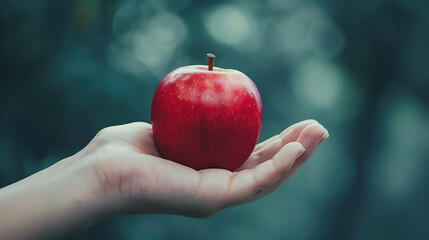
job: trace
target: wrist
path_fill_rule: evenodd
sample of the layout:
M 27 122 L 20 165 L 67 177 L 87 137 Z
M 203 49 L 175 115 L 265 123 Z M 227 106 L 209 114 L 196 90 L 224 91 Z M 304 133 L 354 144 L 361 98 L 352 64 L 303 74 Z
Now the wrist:
M 78 221 L 82 222 L 86 227 L 99 220 L 105 217 L 107 212 L 107 205 L 103 190 L 94 171 L 90 161 L 85 158 L 77 155 L 65 159 L 45 170 L 50 171 L 56 182 L 52 183 L 47 183 L 48 188 L 44 187 L 44 189 L 49 189 L 47 194 L 50 194 L 52 198 L 60 204 L 61 208 L 68 209 L 76 219 Z
M 103 205 L 98 202 L 97 194 L 93 193 L 89 183 L 87 186 L 87 180 L 90 180 L 86 174 L 84 168 L 80 168 L 78 164 L 68 164 L 69 161 L 73 161 L 75 159 L 69 158 L 57 163 L 50 167 L 28 177 L 16 183 L 4 188 L 0 192 L 0 212 L 5 216 L 9 216 L 8 221 L 3 223 L 0 227 L 0 237 L 5 236 L 15 239 L 27 239 L 31 238 L 38 239 L 55 239 L 64 237 L 72 233 L 79 231 L 95 222 L 101 216 L 103 209 Z M 87 178 L 80 178 L 85 175 Z
M 90 169 L 82 159 L 73 156 L 62 160 L 55 164 L 17 183 L 17 192 L 23 195 L 16 197 L 23 199 L 31 199 L 27 206 L 33 208 L 30 210 L 35 212 L 32 215 L 37 217 L 40 221 L 41 226 L 36 226 L 35 231 L 40 231 L 40 233 L 49 233 L 49 238 L 60 238 L 79 231 L 89 226 L 98 220 L 103 217 L 104 205 L 99 194 L 99 190 L 95 183 L 95 179 Z M 37 237 L 37 232 L 34 233 Z

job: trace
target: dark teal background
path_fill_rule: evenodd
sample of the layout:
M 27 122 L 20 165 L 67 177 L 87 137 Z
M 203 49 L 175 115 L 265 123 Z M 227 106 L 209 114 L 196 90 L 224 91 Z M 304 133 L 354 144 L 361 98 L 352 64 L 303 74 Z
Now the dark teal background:
M 348 239 L 429 239 L 428 221 L 429 207 L 429 144 L 429 5 L 429 1 L 385 0 L 361 1 L 301 1 L 297 0 L 237 1 L 159 0 L 125 1 L 78 0 L 72 1 L 46 0 L 34 1 L 6 0 L 0 3 L 0 186 L 8 185 L 75 153 L 85 146 L 101 128 L 136 121 L 150 122 L 151 101 L 158 83 L 172 70 L 183 65 L 206 64 L 205 52 L 216 53 L 215 66 L 240 70 L 249 76 L 259 88 L 264 108 L 264 121 L 260 141 L 265 139 L 298 121 L 310 118 L 316 119 L 328 129 L 331 136 L 297 174 L 274 193 L 254 203 L 225 211 L 210 219 L 203 220 L 164 215 L 124 216 L 102 221 L 68 239 Z

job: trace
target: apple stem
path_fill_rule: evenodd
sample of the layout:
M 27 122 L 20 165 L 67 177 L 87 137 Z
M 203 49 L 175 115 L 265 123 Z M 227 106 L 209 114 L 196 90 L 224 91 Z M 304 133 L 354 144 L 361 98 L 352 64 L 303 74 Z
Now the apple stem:
M 207 55 L 208 63 L 208 69 L 209 71 L 213 71 L 213 67 L 214 63 L 215 55 L 210 53 L 205 54 Z

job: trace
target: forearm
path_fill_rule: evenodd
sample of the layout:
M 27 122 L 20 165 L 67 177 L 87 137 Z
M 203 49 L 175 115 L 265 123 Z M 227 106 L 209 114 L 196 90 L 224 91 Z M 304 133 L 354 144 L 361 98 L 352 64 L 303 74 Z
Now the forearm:
M 102 212 L 102 203 L 98 201 L 97 191 L 92 192 L 89 184 L 86 184 L 87 178 L 83 177 L 86 173 L 77 167 L 69 167 L 66 161 L 71 161 L 74 159 L 67 159 L 50 167 L 27 178 L 7 187 L 0 189 L 0 239 L 58 239 L 80 230 L 91 224 L 99 217 Z

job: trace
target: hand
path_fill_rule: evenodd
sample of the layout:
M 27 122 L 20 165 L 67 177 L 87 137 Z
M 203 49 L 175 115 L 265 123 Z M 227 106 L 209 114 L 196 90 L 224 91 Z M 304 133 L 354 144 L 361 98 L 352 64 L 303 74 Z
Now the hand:
M 168 213 L 196 217 L 209 217 L 227 208 L 256 200 L 272 192 L 297 171 L 300 167 L 312 154 L 320 143 L 328 137 L 328 133 L 320 124 L 313 120 L 308 120 L 293 125 L 281 133 L 257 145 L 249 158 L 237 172 L 220 169 L 207 169 L 198 171 L 162 158 L 158 152 L 152 136 L 151 124 L 144 123 L 134 123 L 106 128 L 99 132 L 85 148 L 73 156 L 65 159 L 27 178 L 0 190 L 0 239 L 58 239 L 80 230 L 100 219 L 120 214 Z
M 328 133 L 320 124 L 313 120 L 308 120 L 293 125 L 281 133 L 257 145 L 246 163 L 236 172 L 220 169 L 207 169 L 198 171 L 162 158 L 157 149 L 153 139 L 151 125 L 141 122 L 106 128 L 101 131 L 85 149 L 75 156 L 81 161 L 85 161 L 91 165 L 95 176 L 89 179 L 97 179 L 97 185 L 91 188 L 99 189 L 100 202 L 107 206 L 106 216 L 127 213 L 139 214 L 150 213 L 164 213 L 184 215 L 194 217 L 209 217 L 229 207 L 251 202 L 270 193 L 280 186 L 283 182 L 293 175 L 312 154 L 320 143 L 328 137 Z

